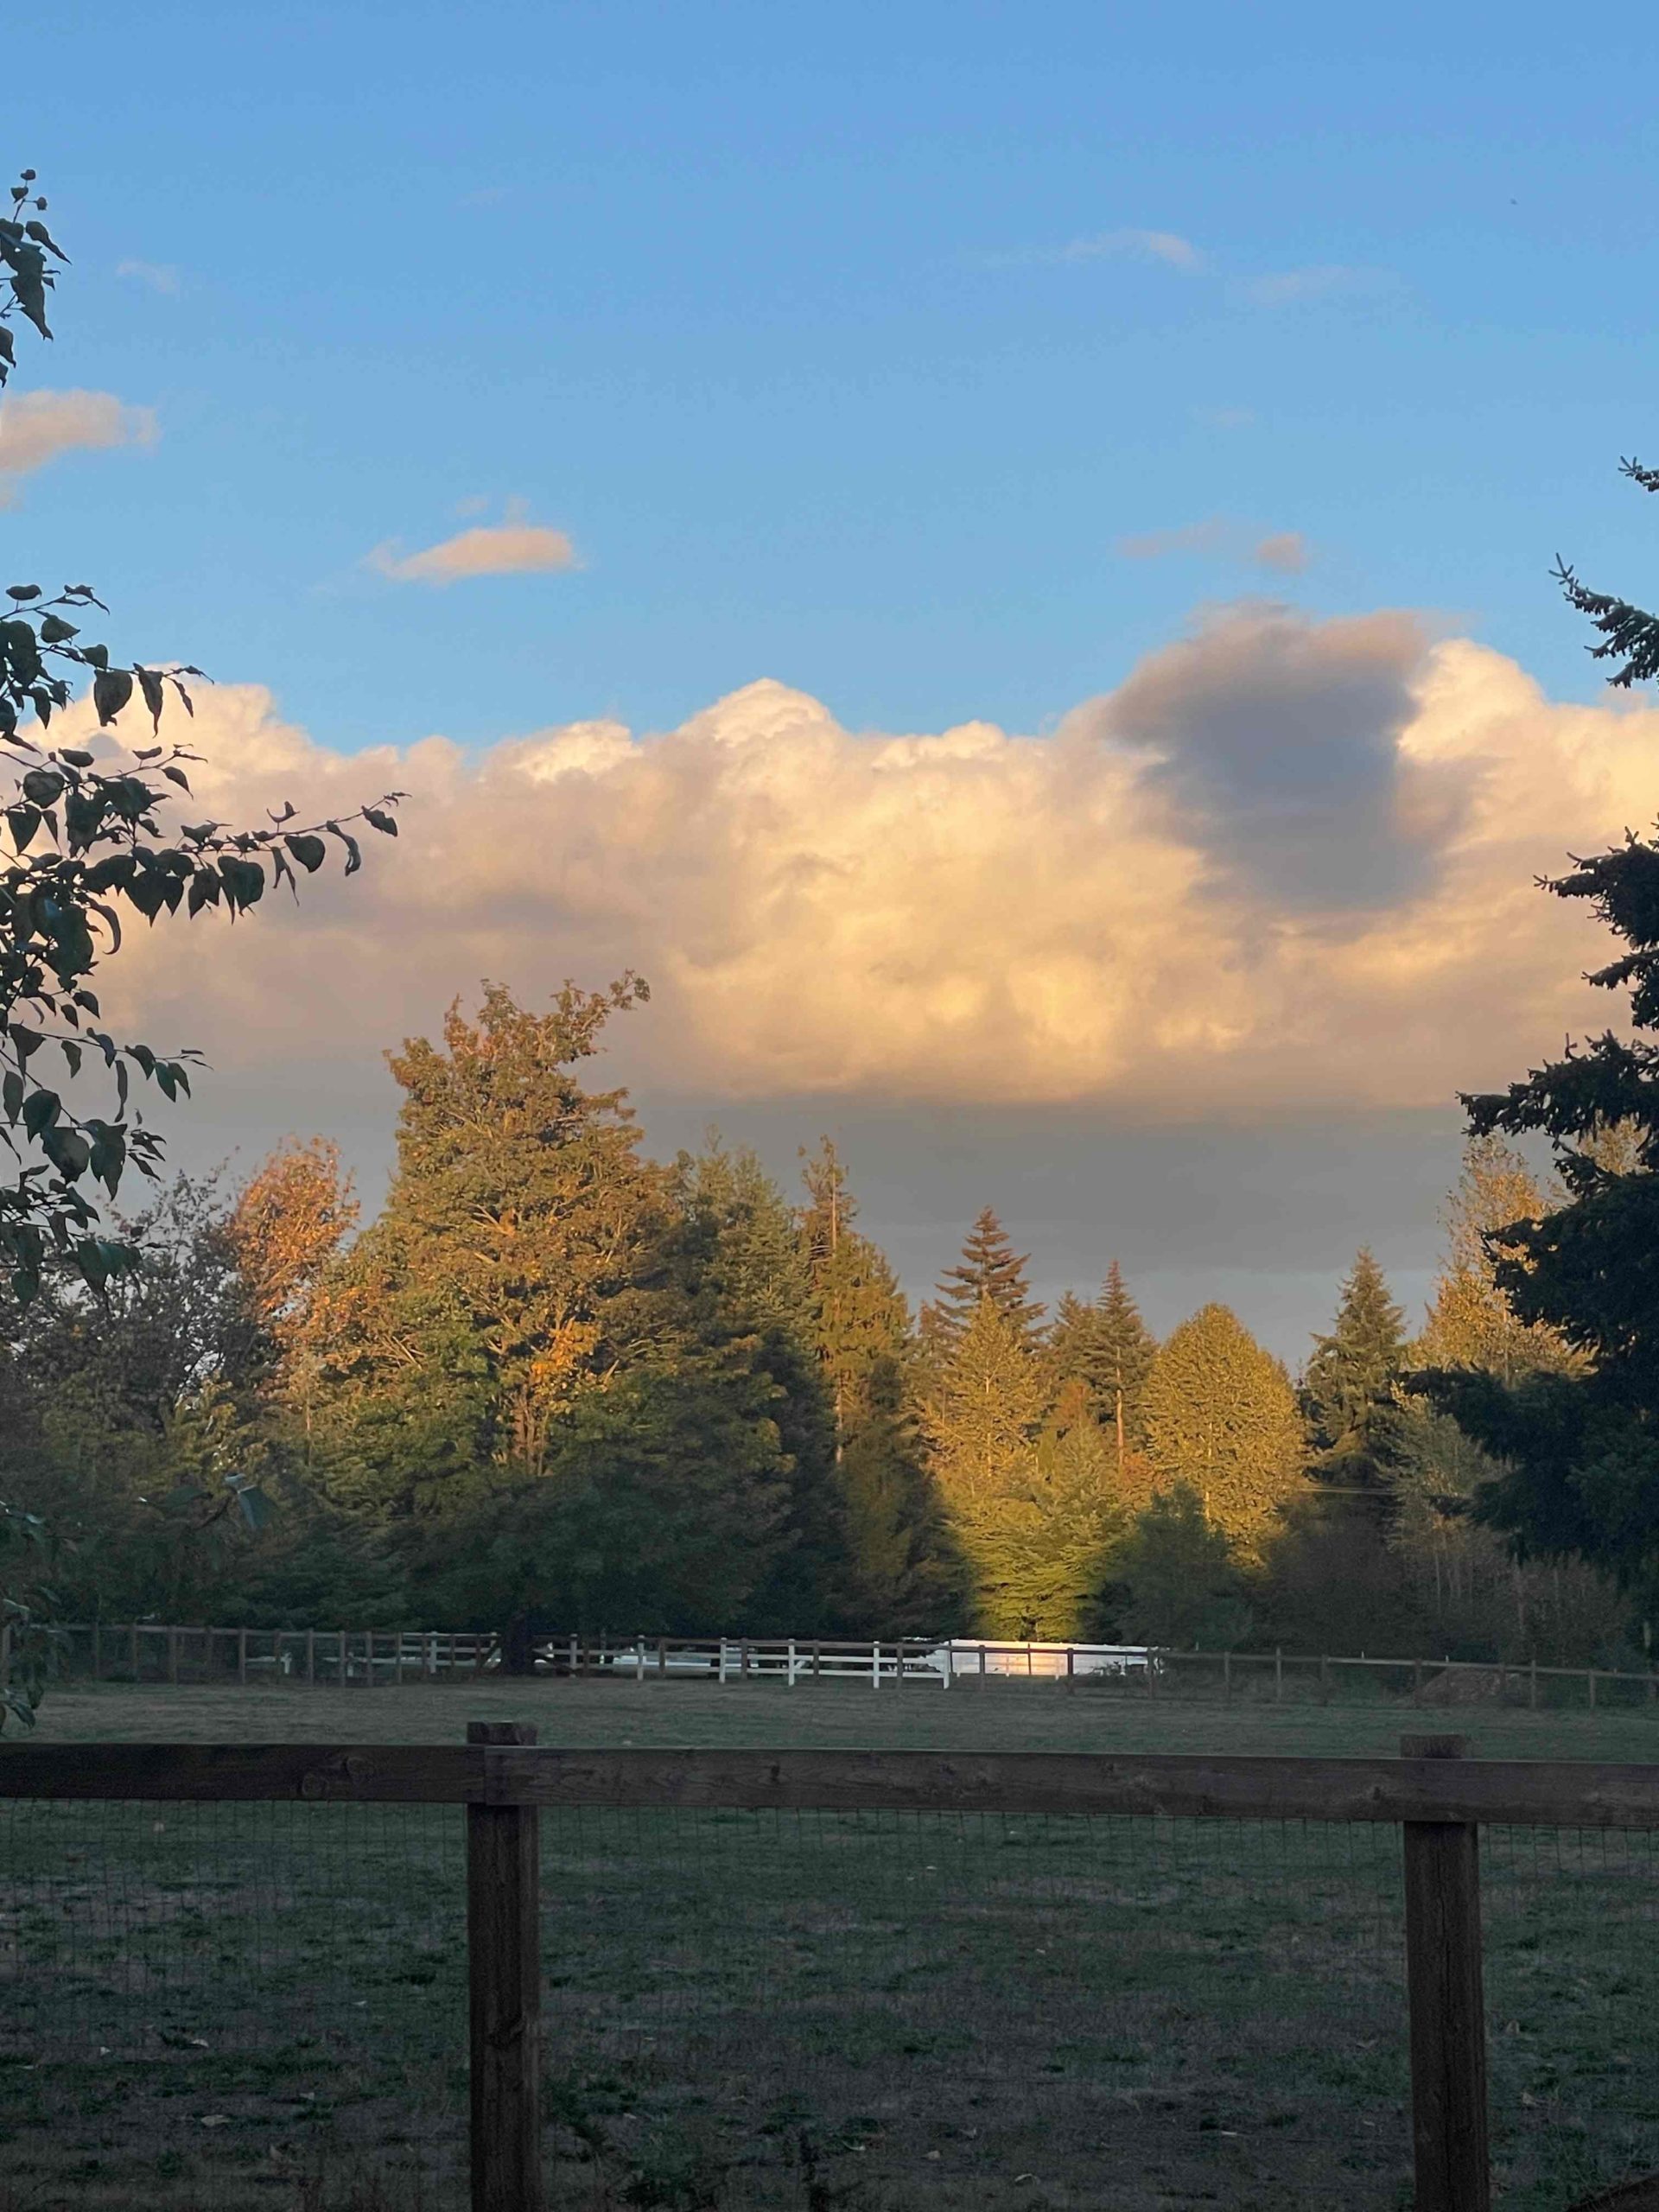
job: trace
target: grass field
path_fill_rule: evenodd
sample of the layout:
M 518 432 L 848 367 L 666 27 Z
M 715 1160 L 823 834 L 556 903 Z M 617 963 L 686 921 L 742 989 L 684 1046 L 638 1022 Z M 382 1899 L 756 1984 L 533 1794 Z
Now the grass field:
M 543 1816 L 551 2137 L 559 2207 L 938 2212 L 964 2208 L 1401 2207 L 1408 2202 L 1396 1834 L 1390 1829 L 1102 1820 L 588 1813 Z M 459 2203 L 465 2092 L 461 1817 L 448 1808 L 283 1807 L 0 1807 L 0 2204 L 7 2211 L 442 2207 Z M 1659 1760 L 1653 1708 L 1592 1715 L 1480 1709 L 1427 1722 L 1408 1706 L 1214 1705 L 1014 1684 L 963 1689 L 544 1681 L 367 1689 L 65 1688 L 42 1713 L 44 1739 L 459 1741 L 467 1719 L 535 1719 L 545 1744 L 811 1744 L 1139 1751 L 1393 1751 L 1402 1728 L 1456 1726 L 1486 1755 Z M 1496 2130 L 1504 2205 L 1557 2212 L 1592 2183 L 1659 2165 L 1659 1872 L 1646 1838 L 1496 1833 L 1484 1853 Z

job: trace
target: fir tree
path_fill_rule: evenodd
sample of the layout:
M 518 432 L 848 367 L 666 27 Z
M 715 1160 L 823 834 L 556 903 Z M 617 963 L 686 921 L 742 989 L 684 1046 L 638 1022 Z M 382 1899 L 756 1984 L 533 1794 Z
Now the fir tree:
M 1206 1514 L 1201 1495 L 1184 1481 L 1154 1498 L 1138 1518 L 1114 1560 L 1114 1580 L 1119 1586 L 1118 1625 L 1122 1633 L 1135 1642 L 1169 1648 L 1224 1649 L 1236 1645 L 1249 1633 L 1250 1619 L 1243 1579 L 1227 1535 Z
M 853 1433 L 869 1408 L 872 1377 L 891 1363 L 905 1363 L 909 1351 L 909 1309 L 892 1267 L 879 1247 L 854 1227 L 858 1208 L 832 1141 L 824 1136 L 816 1154 L 801 1154 L 807 1203 L 798 1214 L 797 1236 L 807 1286 L 809 1330 L 822 1366 L 842 1441 Z
M 665 1176 L 639 1156 L 639 1134 L 622 1091 L 587 1091 L 575 1071 L 598 1051 L 605 1020 L 640 995 L 631 977 L 601 994 L 567 985 L 544 1016 L 524 1012 L 499 987 L 487 987 L 476 1024 L 452 1007 L 440 1046 L 413 1039 L 391 1063 L 405 1096 L 397 1133 L 397 1164 L 382 1214 L 326 1276 L 318 1295 L 319 1418 L 331 1421 L 335 1476 L 359 1503 L 401 1510 L 439 1507 L 455 1483 L 542 1471 L 553 1423 L 643 1345 L 658 1318 L 646 1284 L 673 1213 Z
M 840 1466 L 855 1577 L 861 1600 L 860 1632 L 887 1636 L 949 1636 L 970 1625 L 970 1576 L 924 1451 L 899 1362 L 890 1357 L 877 1362 L 868 1377 L 863 1415 L 846 1442 Z
M 1046 1395 L 1037 1363 L 1020 1336 L 988 1297 L 981 1300 L 932 1388 L 924 1417 L 937 1477 L 959 1542 L 971 1567 L 980 1618 L 993 1633 L 1020 1634 L 1023 1615 L 1017 1591 L 1019 1561 L 1036 1517 L 1037 1438 L 1044 1419 Z
M 1211 1303 L 1173 1332 L 1155 1359 L 1144 1395 L 1147 1454 L 1160 1491 L 1185 1483 L 1196 1492 L 1209 1519 L 1244 1552 L 1259 1546 L 1280 1507 L 1294 1497 L 1303 1483 L 1306 1439 L 1292 1388 L 1281 1363 L 1256 1343 L 1229 1308 Z
M 1383 1273 L 1369 1249 L 1362 1248 L 1343 1286 L 1333 1331 L 1318 1338 L 1303 1380 L 1303 1403 L 1318 1455 L 1317 1473 L 1325 1482 L 1372 1485 L 1381 1482 L 1394 1410 L 1393 1387 L 1401 1370 L 1406 1339 L 1402 1311 L 1390 1296 Z
M 1096 1307 L 1093 1365 L 1090 1379 L 1097 1402 L 1104 1408 L 1113 1430 L 1120 1481 L 1125 1477 L 1129 1454 L 1145 1448 L 1144 1395 L 1157 1353 L 1157 1343 L 1145 1325 L 1136 1303 L 1125 1285 L 1118 1262 L 1112 1262 Z
M 1590 649 L 1592 658 L 1622 661 L 1607 679 L 1613 686 L 1626 689 L 1659 676 L 1659 618 L 1618 597 L 1587 590 L 1570 567 L 1559 561 L 1555 573 L 1571 605 L 1587 616 L 1601 635 L 1601 642 Z M 1659 491 L 1659 472 L 1630 459 L 1621 461 L 1621 473 L 1647 492 Z
M 1623 844 L 1585 861 L 1548 887 L 1558 896 L 1586 901 L 1626 949 L 1589 980 L 1600 988 L 1629 991 L 1629 1036 L 1605 1033 L 1497 1093 L 1464 1097 L 1477 1141 L 1538 1132 L 1553 1140 L 1565 1202 L 1531 1209 L 1489 1242 L 1495 1284 L 1521 1327 L 1567 1355 L 1526 1371 L 1442 1372 L 1428 1380 L 1433 1395 L 1506 1467 L 1477 1492 L 1476 1514 L 1508 1535 L 1522 1555 L 1578 1556 L 1643 1591 L 1644 1609 L 1659 1603 L 1659 841 L 1628 836 Z M 1656 671 L 1642 639 L 1602 626 L 1631 658 L 1621 677 Z M 1605 1140 L 1614 1128 L 1624 1132 L 1616 1147 Z
M 1113 1261 L 1097 1300 L 1088 1303 L 1068 1291 L 1059 1301 L 1046 1343 L 1046 1358 L 1057 1396 L 1066 1382 L 1076 1380 L 1085 1385 L 1095 1415 L 1111 1433 L 1120 1491 L 1126 1484 L 1129 1457 L 1142 1445 L 1141 1399 L 1157 1347 L 1123 1281 L 1119 1264 Z
M 1035 1345 L 1045 1308 L 1030 1299 L 1027 1272 L 1028 1256 L 1015 1254 L 994 1209 L 983 1207 L 965 1241 L 960 1262 L 944 1271 L 938 1286 L 930 1325 L 942 1344 L 956 1344 L 970 1325 L 982 1302 L 989 1301 L 1023 1346 Z

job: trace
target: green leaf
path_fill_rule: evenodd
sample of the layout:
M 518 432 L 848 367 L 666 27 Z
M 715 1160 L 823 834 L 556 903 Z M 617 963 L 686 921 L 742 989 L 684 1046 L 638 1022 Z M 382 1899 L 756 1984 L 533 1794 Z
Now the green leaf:
M 145 705 L 151 715 L 153 726 L 158 731 L 163 705 L 164 695 L 162 678 L 156 671 L 142 667 L 135 671 Z
M 101 726 L 111 723 L 130 700 L 133 690 L 133 677 L 124 669 L 101 671 L 94 679 L 93 692 L 94 704 Z
M 315 873 L 325 861 L 327 852 L 326 842 L 320 836 L 306 834 L 287 836 L 283 840 L 288 850 L 308 873 Z
M 26 850 L 40 825 L 41 816 L 40 810 L 29 804 L 16 804 L 6 809 L 6 817 L 16 849 L 21 853 Z
M 30 1093 L 22 1109 L 23 1126 L 29 1138 L 39 1141 L 57 1118 L 60 1110 L 60 1101 L 57 1094 L 41 1087 Z
M 384 809 L 365 806 L 363 811 L 365 820 L 378 831 L 395 838 L 398 834 L 398 827 L 395 818 Z
M 77 626 L 54 614 L 48 613 L 41 620 L 39 634 L 41 642 L 48 645 L 64 643 L 79 634 Z
M 24 796 L 32 804 L 43 810 L 54 804 L 66 787 L 66 779 L 57 769 L 41 767 L 29 770 L 22 779 L 21 788 Z
M 14 1070 L 7 1070 L 0 1084 L 0 1107 L 8 1122 L 15 1125 L 21 1111 L 24 1095 L 24 1083 L 22 1075 Z

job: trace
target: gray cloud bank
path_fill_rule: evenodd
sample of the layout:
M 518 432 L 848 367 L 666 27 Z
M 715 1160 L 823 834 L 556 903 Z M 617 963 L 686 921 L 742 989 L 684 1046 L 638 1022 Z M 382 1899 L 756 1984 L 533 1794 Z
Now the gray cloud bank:
M 1052 1168 L 1032 1223 L 1101 1220 L 1095 1261 L 1103 1264 L 1122 1163 L 1192 1141 L 1224 1162 L 1184 1265 L 1315 1279 L 1397 1218 L 1377 1173 L 1357 1172 L 1357 1204 L 1323 1185 L 1302 1140 L 1276 1140 L 1252 1169 L 1249 1132 L 1314 1131 L 1332 1158 L 1364 1127 L 1431 1130 L 1435 1188 L 1453 1157 L 1454 1090 L 1505 1079 L 1610 1010 L 1580 979 L 1604 942 L 1586 918 L 1535 889 L 1534 878 L 1659 809 L 1659 714 L 1633 704 L 1554 705 L 1508 659 L 1392 613 L 1319 623 L 1272 605 L 1223 609 L 1039 739 L 977 723 L 926 735 L 848 732 L 820 702 L 772 682 L 753 684 L 657 736 L 604 721 L 563 726 L 475 752 L 434 736 L 401 751 L 346 756 L 283 722 L 258 688 L 225 686 L 199 702 L 200 810 L 232 819 L 290 798 L 314 818 L 397 784 L 413 793 L 397 844 L 376 842 L 361 876 L 308 884 L 301 906 L 138 934 L 108 978 L 105 1014 L 157 1044 L 197 1043 L 214 1063 L 188 1118 L 196 1153 L 320 1128 L 382 1157 L 395 1099 L 378 1056 L 489 975 L 536 1001 L 568 975 L 593 984 L 632 964 L 653 982 L 652 1005 L 619 1025 L 615 1066 L 650 1109 L 690 1129 L 712 1115 L 810 1139 L 833 1108 L 859 1136 L 855 1166 L 868 1191 L 887 1173 L 874 1144 L 909 1162 L 915 1223 L 899 1217 L 900 1186 L 869 1204 L 870 1227 L 931 1252 L 1038 1157 Z M 972 1122 L 971 1173 L 947 1173 L 951 1130 Z M 1242 1214 L 1229 1198 L 1267 1179 L 1279 1195 Z M 1427 1266 L 1435 1235 L 1427 1204 L 1409 1265 Z M 1288 1224 L 1319 1217 L 1330 1247 Z

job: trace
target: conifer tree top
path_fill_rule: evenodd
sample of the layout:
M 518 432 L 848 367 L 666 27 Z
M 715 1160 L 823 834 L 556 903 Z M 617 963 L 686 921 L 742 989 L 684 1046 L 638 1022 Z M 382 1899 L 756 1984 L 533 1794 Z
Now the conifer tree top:
M 969 1324 L 981 1302 L 988 1300 L 1017 1335 L 1027 1342 L 1035 1337 L 1046 1309 L 1030 1298 L 1027 1275 L 1028 1255 L 1016 1255 L 994 1208 L 982 1208 L 964 1243 L 961 1262 L 944 1271 L 938 1283 L 937 1312 L 948 1334 L 954 1335 Z

